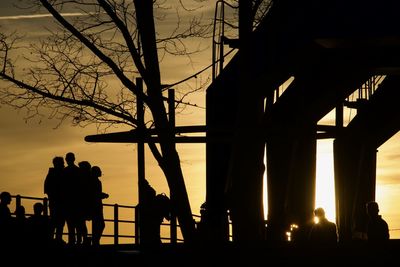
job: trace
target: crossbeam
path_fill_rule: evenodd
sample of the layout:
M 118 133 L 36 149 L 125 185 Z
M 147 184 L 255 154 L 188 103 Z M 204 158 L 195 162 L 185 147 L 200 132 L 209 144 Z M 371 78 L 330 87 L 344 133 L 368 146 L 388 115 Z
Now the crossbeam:
M 194 125 L 192 126 L 177 126 L 173 129 L 176 135 L 174 141 L 177 143 L 195 143 L 218 142 L 230 142 L 232 139 L 232 131 L 225 129 L 213 129 L 213 133 L 219 134 L 212 137 L 208 136 L 180 136 L 180 134 L 197 133 L 206 133 L 207 126 L 203 125 Z M 144 137 L 136 129 L 128 131 L 93 135 L 89 135 L 85 137 L 85 142 L 114 143 L 136 143 L 140 142 L 149 143 L 147 142 L 159 143 L 159 139 L 157 135 L 157 130 L 153 128 L 147 130 L 148 136 Z M 335 126 L 317 125 L 317 139 L 332 138 L 336 135 Z

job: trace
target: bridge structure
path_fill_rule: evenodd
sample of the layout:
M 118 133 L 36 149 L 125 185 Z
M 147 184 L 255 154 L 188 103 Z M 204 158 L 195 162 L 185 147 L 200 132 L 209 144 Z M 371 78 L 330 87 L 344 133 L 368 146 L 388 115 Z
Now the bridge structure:
M 219 35 L 220 46 L 231 45 L 239 49 L 226 66 L 221 66 L 207 90 L 206 101 L 206 126 L 176 127 L 176 132 L 206 132 L 206 137 L 181 139 L 182 142 L 206 142 L 206 221 L 214 239 L 225 241 L 228 237 L 228 213 L 230 213 L 234 229 L 233 240 L 283 240 L 290 224 L 296 223 L 302 230 L 310 220 L 315 203 L 316 157 L 317 139 L 322 138 L 332 138 L 334 143 L 335 190 L 337 223 L 340 243 L 350 241 L 357 232 L 362 231 L 365 223 L 365 203 L 375 199 L 377 149 L 400 130 L 400 106 L 396 104 L 400 95 L 400 30 L 397 12 L 400 2 L 385 0 L 342 0 L 330 1 L 308 0 L 300 1 L 276 0 L 271 2 L 268 12 L 254 29 L 246 32 L 239 13 L 239 31 L 238 40 L 232 41 Z M 139 142 L 138 137 L 132 132 L 86 137 L 89 142 Z M 268 203 L 268 215 L 266 228 L 263 220 L 262 203 L 262 175 L 265 171 L 261 166 L 265 167 L 267 173 Z M 346 126 L 343 121 L 343 110 L 345 106 L 356 109 L 356 115 Z M 319 125 L 318 121 L 335 109 L 335 125 Z M 359 91 L 357 102 L 348 102 L 349 96 Z M 279 91 L 280 86 L 291 81 L 283 93 Z M 263 163 L 264 148 L 266 152 L 266 167 Z
M 278 239 L 284 237 L 284 233 L 292 222 L 304 227 L 310 219 L 314 205 L 316 166 L 316 143 L 318 138 L 334 138 L 336 210 L 339 240 L 343 242 L 351 240 L 355 232 L 361 231 L 365 221 L 365 203 L 375 199 L 376 170 L 376 155 L 378 147 L 394 135 L 400 128 L 399 109 L 396 104 L 399 94 L 399 33 L 395 11 L 400 4 L 391 1 L 274 1 L 269 11 L 250 37 L 251 49 L 244 54 L 250 58 L 249 65 L 243 65 L 241 48 L 207 90 L 207 124 L 209 136 L 215 134 L 212 129 L 225 128 L 233 137 L 242 111 L 241 95 L 243 91 L 263 99 L 266 103 L 264 109 L 252 114 L 259 118 L 256 131 L 261 132 L 266 147 L 268 190 L 268 223 L 271 230 L 266 238 Z M 231 144 L 208 143 L 207 148 L 207 188 L 208 204 L 218 209 L 223 205 L 227 182 L 235 150 Z M 357 114 L 347 126 L 343 125 L 343 109 L 344 105 L 356 109 Z M 318 125 L 319 121 L 332 110 L 336 110 L 336 121 L 334 126 Z M 248 192 L 240 192 L 233 197 L 240 198 L 246 207 L 251 207 L 250 202 L 246 203 L 256 191 L 252 190 Z M 355 103 L 347 102 L 348 96 L 364 88 L 364 92 Z M 246 89 L 240 81 L 247 69 L 251 74 L 251 81 L 245 82 Z M 280 85 L 289 79 L 293 80 L 283 93 L 278 95 Z M 377 77 L 384 80 L 377 84 Z M 248 183 L 260 183 L 254 179 Z M 252 142 L 246 138 L 242 142 Z M 255 201 L 261 201 L 261 196 Z

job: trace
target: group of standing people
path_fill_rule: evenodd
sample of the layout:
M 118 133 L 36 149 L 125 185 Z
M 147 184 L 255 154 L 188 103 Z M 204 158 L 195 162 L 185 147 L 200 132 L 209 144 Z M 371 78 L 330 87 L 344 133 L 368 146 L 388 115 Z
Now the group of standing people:
M 337 229 L 336 224 L 330 221 L 326 218 L 324 208 L 318 208 L 314 210 L 314 215 L 317 219 L 317 223 L 313 224 L 310 230 L 308 238 L 312 244 L 321 245 L 336 245 L 338 240 Z M 366 203 L 366 213 L 368 217 L 367 223 L 365 227 L 366 233 L 366 238 L 369 243 L 376 244 L 381 244 L 387 240 L 389 240 L 389 230 L 387 222 L 379 214 L 379 206 L 377 202 L 373 201 Z
M 33 204 L 33 213 L 30 217 L 26 217 L 25 207 L 21 205 L 17 205 L 15 211 L 15 217 L 12 216 L 9 206 L 12 201 L 12 197 L 10 193 L 6 191 L 0 192 L 0 244 L 2 248 L 13 248 L 31 244 L 40 246 L 49 245 L 51 241 L 50 224 L 49 218 L 44 213 L 45 206 L 40 201 Z
M 99 178 L 102 176 L 102 170 L 97 166 L 93 166 L 87 161 L 81 161 L 76 166 L 74 153 L 70 152 L 65 155 L 65 164 L 63 157 L 57 156 L 53 158 L 53 167 L 50 167 L 44 182 L 44 193 L 48 195 L 51 227 L 55 242 L 64 243 L 62 238 L 64 226 L 66 223 L 68 231 L 68 245 L 92 244 L 93 246 L 99 245 L 102 234 L 105 227 L 102 199 L 108 198 L 108 195 L 102 191 L 102 184 Z M 92 236 L 91 241 L 88 236 L 88 232 L 86 224 L 90 219 L 92 222 Z

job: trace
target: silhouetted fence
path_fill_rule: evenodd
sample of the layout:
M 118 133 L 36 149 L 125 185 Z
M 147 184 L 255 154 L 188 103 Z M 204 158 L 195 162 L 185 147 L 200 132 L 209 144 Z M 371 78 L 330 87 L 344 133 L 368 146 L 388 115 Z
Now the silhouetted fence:
M 109 204 L 103 204 L 106 227 L 102 236 L 102 243 L 120 244 L 121 238 L 126 240 L 122 243 L 133 244 L 138 244 L 139 240 L 138 232 L 139 233 L 138 224 L 136 220 L 138 217 L 138 209 L 134 206 L 129 205 Z M 12 195 L 12 198 L 16 200 L 10 204 L 15 206 L 14 208 L 10 208 L 15 217 L 14 213 L 17 207 L 22 205 L 26 208 L 26 217 L 33 215 L 32 207 L 35 202 L 42 202 L 45 208 L 44 213 L 45 215 L 49 215 L 48 200 L 45 196 L 45 198 L 16 195 Z M 178 237 L 179 224 L 177 224 L 175 218 L 175 223 L 162 223 L 161 228 L 161 240 L 172 243 L 183 242 L 183 239 Z M 91 237 L 91 225 L 88 225 L 89 235 Z M 68 233 L 65 229 L 63 235 L 67 236 Z M 32 202 L 32 204 L 25 204 L 28 202 Z M 110 240 L 111 238 L 112 242 L 106 242 Z M 195 218 L 200 216 L 194 215 Z

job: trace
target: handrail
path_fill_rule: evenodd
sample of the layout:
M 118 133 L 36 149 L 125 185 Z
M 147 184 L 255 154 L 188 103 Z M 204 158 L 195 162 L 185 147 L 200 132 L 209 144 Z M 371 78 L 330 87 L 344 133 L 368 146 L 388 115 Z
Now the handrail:
M 349 118 L 352 116 L 351 109 L 356 109 L 360 108 L 363 104 L 370 100 L 370 99 L 379 87 L 380 84 L 385 80 L 386 76 L 387 75 L 373 75 L 367 80 L 358 88 L 350 95 L 345 99 L 344 104 L 346 107 L 350 108 Z M 355 100 L 353 99 L 356 98 Z
M 113 244 L 118 245 L 121 238 L 130 239 L 134 239 L 133 244 L 139 244 L 138 232 L 138 223 L 136 222 L 137 214 L 137 206 L 131 205 L 125 205 L 115 204 L 103 203 L 103 208 L 113 208 L 113 212 L 108 214 L 113 214 L 111 218 L 109 217 L 104 218 L 105 223 L 111 223 L 113 226 L 113 232 L 112 234 L 105 232 L 101 237 L 113 238 Z M 44 206 L 44 213 L 47 217 L 49 213 L 48 200 L 46 197 L 36 197 L 17 195 L 11 195 L 12 199 L 15 199 L 15 210 L 11 212 L 14 217 L 16 208 L 23 205 L 23 200 L 33 200 L 42 202 Z M 123 210 L 129 209 L 133 210 L 132 219 L 120 219 L 120 211 Z M 133 224 L 133 227 L 129 228 L 132 230 L 133 234 L 120 233 L 120 224 Z M 173 241 L 171 236 L 167 237 L 163 236 L 162 235 L 161 240 L 165 240 L 171 242 L 182 242 L 183 240 L 178 238 Z M 162 223 L 161 226 L 171 226 L 171 223 Z M 62 235 L 66 236 L 69 234 L 65 231 Z M 180 226 L 177 222 L 176 228 L 180 228 Z M 32 215 L 32 213 L 26 213 L 27 216 Z M 194 217 L 198 217 L 198 215 L 193 215 Z M 89 238 L 91 235 L 89 233 Z
M 218 75 L 222 72 L 224 65 L 224 58 L 234 50 L 237 48 L 237 44 L 235 45 L 239 34 L 237 32 L 236 40 L 229 39 L 225 34 L 225 25 L 233 29 L 239 29 L 239 25 L 236 25 L 230 22 L 225 19 L 225 5 L 233 10 L 240 8 L 238 5 L 234 5 L 224 0 L 218 0 L 216 3 L 215 8 L 213 25 L 212 44 L 212 81 L 214 81 Z M 262 10 L 262 14 L 261 14 L 257 23 L 254 23 L 253 28 L 256 28 L 260 22 L 266 15 L 272 7 L 274 0 L 270 0 L 265 2 L 265 6 Z M 224 44 L 229 44 L 232 49 L 226 54 L 224 52 Z
M 223 44 L 224 46 L 223 40 L 226 36 L 225 35 L 225 25 L 226 25 L 232 28 L 237 28 L 238 26 L 232 24 L 226 21 L 225 20 L 225 5 L 233 9 L 237 9 L 238 7 L 230 4 L 223 0 L 218 0 L 216 3 L 215 10 L 213 26 L 212 49 L 212 81 L 214 81 L 217 75 L 221 72 L 223 68 L 223 64 L 225 55 L 224 56 Z M 216 32 L 218 27 L 218 33 Z

